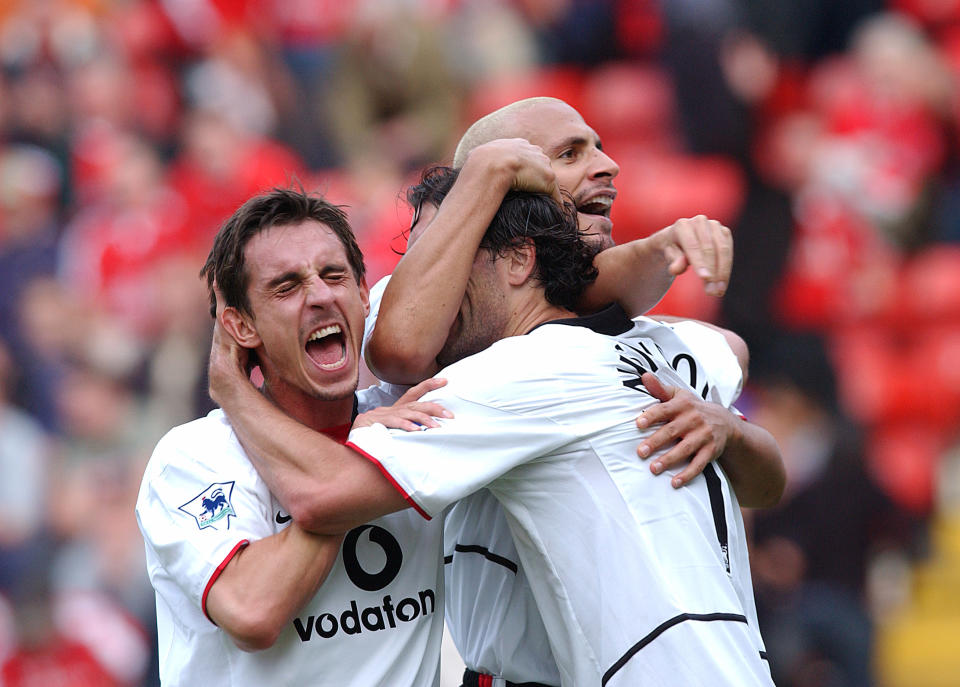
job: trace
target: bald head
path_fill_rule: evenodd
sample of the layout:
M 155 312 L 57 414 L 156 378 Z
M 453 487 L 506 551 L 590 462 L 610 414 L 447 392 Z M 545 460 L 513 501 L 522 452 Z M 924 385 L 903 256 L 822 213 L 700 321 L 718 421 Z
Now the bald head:
M 550 97 L 533 97 L 514 102 L 484 116 L 469 127 L 459 142 L 454 155 L 453 166 L 458 169 L 463 166 L 467 156 L 477 146 L 502 138 L 524 138 L 539 145 L 531 136 L 529 124 L 531 111 L 547 108 L 564 108 L 576 113 L 574 109 L 562 100 Z
M 616 193 L 613 182 L 619 171 L 617 164 L 604 152 L 598 135 L 584 120 L 578 111 L 562 100 L 548 97 L 537 97 L 518 101 L 497 110 L 480 119 L 467 130 L 456 149 L 453 166 L 458 169 L 464 166 L 470 153 L 477 147 L 498 139 L 523 139 L 540 148 L 549 160 L 561 191 L 569 194 L 577 208 L 581 231 L 590 235 L 604 248 L 613 245 L 610 212 Z

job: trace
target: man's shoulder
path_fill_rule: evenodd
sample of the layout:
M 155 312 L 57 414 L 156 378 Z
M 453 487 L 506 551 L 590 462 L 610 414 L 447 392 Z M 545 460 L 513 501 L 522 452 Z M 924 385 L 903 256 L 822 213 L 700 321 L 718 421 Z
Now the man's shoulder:
M 155 447 L 148 466 L 148 473 L 161 471 L 169 464 L 187 464 L 193 462 L 202 462 L 206 465 L 223 462 L 246 461 L 242 448 L 225 414 L 219 409 L 215 409 L 205 416 L 172 428 L 161 438 Z
M 210 411 L 207 415 L 172 428 L 158 441 L 158 446 L 170 444 L 175 445 L 183 443 L 210 442 L 216 443 L 233 437 L 233 430 L 225 414 L 220 408 Z
M 571 370 L 577 370 L 582 374 L 587 374 L 591 368 L 591 363 L 598 359 L 608 347 L 599 346 L 600 341 L 609 341 L 608 337 L 603 336 L 581 327 L 547 325 L 536 329 L 525 335 L 509 337 L 496 342 L 486 349 L 450 365 L 439 372 L 436 376 L 446 378 L 451 386 L 473 389 L 489 388 L 494 389 L 510 385 L 538 383 L 550 384 L 560 376 Z

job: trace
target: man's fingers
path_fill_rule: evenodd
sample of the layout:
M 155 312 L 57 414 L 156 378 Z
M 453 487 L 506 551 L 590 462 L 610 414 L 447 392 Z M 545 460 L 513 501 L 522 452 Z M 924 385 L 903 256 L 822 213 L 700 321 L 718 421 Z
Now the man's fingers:
M 685 272 L 689 265 L 687 257 L 678 245 L 672 245 L 665 248 L 665 253 L 668 263 L 668 272 L 673 275 L 677 276 Z
M 716 275 L 716 248 L 711 221 L 701 214 L 689 219 L 689 223 L 684 226 L 686 230 L 679 233 L 681 247 L 698 276 L 709 282 L 714 280 Z
M 675 419 L 668 422 L 659 428 L 652 434 L 648 437 L 644 439 L 638 447 L 638 455 L 644 458 L 648 457 L 685 435 L 685 433 L 689 428 L 681 421 Z
M 651 463 L 650 468 L 654 474 L 658 474 L 675 467 L 682 463 L 686 462 L 694 452 L 696 447 L 694 441 L 682 440 L 664 454 L 659 456 Z
M 447 384 L 446 379 L 436 377 L 432 377 L 421 382 L 407 390 L 398 400 L 394 405 L 398 405 L 406 403 L 410 403 L 419 400 L 422 396 L 431 391 L 442 387 Z
M 722 296 L 726 289 L 732 268 L 733 250 L 732 234 L 729 229 L 718 221 L 709 219 L 701 214 L 694 217 L 680 220 L 675 225 L 675 235 L 679 250 L 683 253 L 689 265 L 706 283 L 705 288 L 711 295 Z M 674 256 L 670 255 L 671 264 L 670 273 L 678 274 L 673 268 L 676 263 Z
M 668 387 L 663 384 L 656 375 L 650 372 L 645 372 L 641 377 L 641 381 L 649 393 L 662 402 L 669 401 L 676 393 L 676 388 L 672 386 Z
M 717 262 L 717 279 L 716 286 L 718 293 L 713 295 L 720 296 L 724 295 L 732 273 L 733 259 L 733 240 L 732 233 L 725 225 L 720 225 L 721 229 L 718 243 Z
M 675 488 L 679 488 L 687 484 L 703 471 L 706 466 L 711 460 L 710 452 L 708 448 L 704 446 L 696 455 L 685 468 L 671 479 L 671 485 Z
M 415 412 L 431 417 L 437 417 L 450 418 L 454 417 L 453 413 L 448 410 L 438 403 L 432 402 L 414 402 L 409 404 L 405 407 Z

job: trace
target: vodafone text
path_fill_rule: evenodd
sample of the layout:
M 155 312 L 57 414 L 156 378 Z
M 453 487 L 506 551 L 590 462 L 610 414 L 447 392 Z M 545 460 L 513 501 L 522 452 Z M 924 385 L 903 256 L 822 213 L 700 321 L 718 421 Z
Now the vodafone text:
M 311 615 L 305 619 L 295 618 L 293 623 L 301 641 L 306 642 L 317 636 L 323 639 L 329 639 L 341 631 L 350 635 L 359 634 L 365 631 L 372 632 L 397 627 L 397 622 L 410 622 L 422 616 L 433 614 L 435 610 L 435 591 L 428 589 L 419 592 L 418 598 L 406 597 L 395 604 L 389 595 L 384 596 L 381 605 L 359 609 L 356 600 L 351 601 L 348 609 L 338 614 L 326 612 L 317 616 Z

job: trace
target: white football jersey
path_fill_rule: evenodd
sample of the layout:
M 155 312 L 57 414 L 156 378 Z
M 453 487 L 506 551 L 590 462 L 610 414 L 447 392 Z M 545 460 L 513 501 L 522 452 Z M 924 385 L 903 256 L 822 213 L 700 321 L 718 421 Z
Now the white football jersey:
M 560 685 L 560 676 L 550 649 L 546 631 L 536 605 L 500 503 L 487 489 L 482 489 L 454 503 L 448 512 L 444 526 L 445 602 L 447 624 L 454 642 L 468 666 L 478 672 L 499 676 L 516 683 L 531 682 L 552 685 Z M 706 326 L 688 321 L 668 324 L 643 317 L 634 320 L 644 333 L 656 342 L 664 356 L 691 386 L 695 386 L 711 400 L 728 406 L 739 396 L 742 383 L 742 372 L 734 355 L 721 334 Z M 688 359 L 692 352 L 701 366 L 690 365 Z
M 276 533 L 289 526 L 290 518 L 266 486 L 243 451 L 224 414 L 218 409 L 207 416 L 171 430 L 158 444 L 147 467 L 135 510 L 146 544 L 148 574 L 156 591 L 161 681 L 165 686 L 208 684 L 241 686 L 256 685 L 413 685 L 427 687 L 437 685 L 443 602 L 441 553 L 442 518 L 427 523 L 411 509 L 381 518 L 348 532 L 336 562 L 317 593 L 285 628 L 273 648 L 253 653 L 243 652 L 205 616 L 206 594 L 234 553 L 247 543 Z M 360 394 L 362 411 L 392 401 L 373 388 Z
M 439 428 L 402 434 L 377 426 L 352 431 L 350 443 L 378 462 L 424 512 L 431 514 L 485 486 L 501 503 L 548 633 L 563 685 L 610 684 L 771 685 L 756 622 L 742 522 L 735 497 L 722 471 L 712 466 L 683 490 L 672 489 L 668 476 L 652 476 L 647 463 L 635 457 L 639 436 L 634 420 L 640 410 L 657 402 L 640 385 L 640 374 L 653 370 L 668 384 L 685 386 L 687 379 L 698 382 L 694 390 L 710 400 L 724 400 L 708 383 L 694 352 L 674 351 L 671 357 L 690 367 L 679 376 L 650 333 L 661 325 L 641 318 L 635 323 L 613 309 L 596 316 L 543 325 L 526 336 L 511 337 L 442 371 L 449 385 L 429 395 L 456 413 Z

